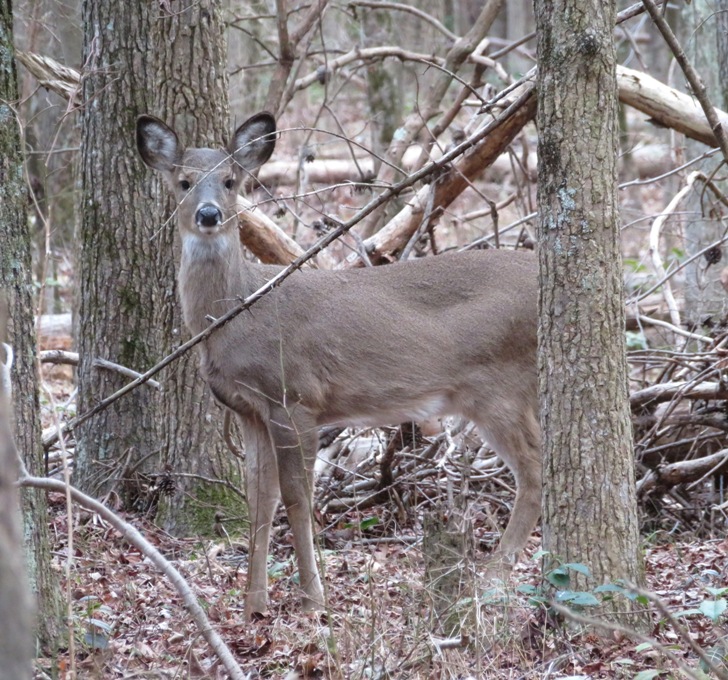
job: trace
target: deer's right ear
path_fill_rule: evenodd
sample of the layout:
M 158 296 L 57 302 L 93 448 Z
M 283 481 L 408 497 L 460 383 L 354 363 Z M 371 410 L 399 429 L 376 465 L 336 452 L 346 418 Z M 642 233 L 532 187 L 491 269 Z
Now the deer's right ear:
M 239 127 L 234 134 L 233 138 L 228 146 L 228 150 L 234 159 L 244 170 L 251 171 L 265 163 L 270 157 L 275 147 L 276 139 L 276 125 L 274 117 L 269 112 L 262 112 L 251 117 Z
M 179 140 L 175 132 L 161 120 L 149 115 L 142 115 L 137 119 L 136 134 L 138 152 L 146 165 L 153 169 L 167 173 L 171 172 L 178 163 L 181 156 Z

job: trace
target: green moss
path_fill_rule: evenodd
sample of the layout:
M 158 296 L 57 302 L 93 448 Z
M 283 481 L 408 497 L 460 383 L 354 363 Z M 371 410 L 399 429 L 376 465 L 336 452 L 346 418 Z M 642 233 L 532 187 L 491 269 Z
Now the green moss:
M 130 287 L 122 287 L 118 289 L 120 308 L 125 314 L 132 314 L 140 311 L 141 303 L 139 292 Z
M 249 523 L 247 505 L 241 497 L 221 484 L 212 484 L 199 481 L 180 504 L 180 497 L 169 497 L 160 503 L 157 522 L 175 535 L 196 536 L 210 538 L 219 538 L 214 529 L 217 512 L 223 517 L 224 527 L 229 536 L 247 535 Z M 242 481 L 234 482 L 242 485 Z

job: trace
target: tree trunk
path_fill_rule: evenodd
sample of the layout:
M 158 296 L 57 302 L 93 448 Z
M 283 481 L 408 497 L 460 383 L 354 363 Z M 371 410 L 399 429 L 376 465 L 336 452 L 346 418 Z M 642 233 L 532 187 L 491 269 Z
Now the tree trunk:
M 105 0 L 84 0 L 84 98 L 81 184 L 83 197 L 80 240 L 79 413 L 122 385 L 125 378 L 93 369 L 94 357 L 107 359 L 139 371 L 144 371 L 181 342 L 185 333 L 177 303 L 174 222 L 165 191 L 138 159 L 135 144 L 135 120 L 140 113 L 153 113 L 173 123 L 189 145 L 220 145 L 228 132 L 225 32 L 220 17 L 220 0 L 175 0 L 164 5 L 144 3 L 110 3 Z M 219 410 L 198 375 L 196 354 L 188 354 L 161 375 L 162 395 L 142 386 L 79 428 L 76 464 L 78 485 L 97 495 L 117 487 L 127 504 L 152 509 L 161 501 L 161 521 L 166 529 L 178 534 L 211 528 L 218 504 L 230 498 L 228 493 L 176 473 L 237 478 L 223 449 Z M 137 482 L 139 472 L 155 473 L 171 497 L 141 496 L 143 484 Z M 205 511 L 200 519 L 196 513 L 201 506 Z
M 159 236 L 141 197 L 151 194 L 151 181 L 135 159 L 135 119 L 143 111 L 152 86 L 144 55 L 152 50 L 146 25 L 157 8 L 140 3 L 111 3 L 100 0 L 86 0 L 83 6 L 84 60 L 81 161 L 80 252 L 77 259 L 77 275 L 79 280 L 78 341 L 80 360 L 78 371 L 78 409 L 80 414 L 123 385 L 129 379 L 93 367 L 95 358 L 107 359 L 142 373 L 163 356 L 155 316 L 156 259 Z M 128 508 L 139 500 L 139 489 L 131 483 L 131 471 L 142 459 L 157 467 L 161 455 L 155 429 L 162 405 L 153 390 L 142 387 L 97 415 L 76 431 L 75 482 L 80 489 L 91 494 L 104 494 L 114 489 L 120 492 Z M 139 51 L 139 44 L 149 46 Z
M 728 69 L 720 58 L 728 52 L 728 38 L 721 25 L 721 13 L 711 0 L 695 0 L 680 6 L 677 24 L 682 44 L 688 57 L 702 78 L 714 106 L 722 107 L 727 84 L 722 78 Z M 720 279 L 721 272 L 726 265 L 725 256 L 727 251 L 724 243 L 716 246 L 705 255 L 693 260 L 685 269 L 685 320 L 690 326 L 720 323 L 728 309 L 728 300 Z M 685 259 L 690 258 L 707 247 L 719 241 L 726 234 L 723 219 L 725 210 L 713 194 L 705 190 L 703 182 L 695 183 L 681 210 L 685 243 Z M 712 178 L 725 194 L 726 184 L 715 171 L 723 161 L 715 158 L 704 160 L 697 168 Z M 685 144 L 686 160 L 704 153 L 707 147 L 687 138 Z M 675 82 L 682 83 L 684 79 L 680 70 Z
M 235 126 L 229 123 L 226 30 L 221 13 L 222 0 L 178 0 L 171 3 L 169 17 L 163 22 L 153 19 L 152 30 L 156 31 L 153 43 L 160 46 L 150 58 L 155 83 L 148 111 L 171 123 L 189 146 L 210 146 L 216 148 L 227 142 Z M 221 409 L 214 401 L 199 373 L 197 352 L 185 356 L 163 374 L 165 385 L 161 426 L 164 469 L 214 478 L 226 479 L 241 486 L 242 474 L 237 460 L 232 458 L 223 441 Z M 217 509 L 226 508 L 225 514 L 241 516 L 238 497 L 222 486 L 205 484 L 190 477 L 176 477 L 172 494 L 161 498 L 159 521 L 171 533 L 212 532 Z M 162 225 L 175 225 L 168 189 L 156 178 L 154 201 L 158 207 L 152 223 L 159 236 L 157 268 L 161 278 L 158 289 L 168 291 L 165 299 L 159 302 L 162 349 L 165 354 L 171 352 L 187 336 L 176 294 L 179 241 L 177 230 Z M 241 123 L 252 111 L 237 111 L 235 117 L 236 124 Z
M 618 126 L 615 55 L 612 36 L 615 16 L 615 0 L 538 0 L 535 4 L 539 36 L 538 115 L 539 141 L 539 255 L 541 278 L 539 352 L 540 391 L 544 462 L 543 541 L 552 561 L 575 562 L 589 566 L 591 578 L 576 582 L 580 589 L 621 579 L 641 583 L 643 576 L 638 528 L 625 351 L 623 292 L 616 189 Z M 623 614 L 639 625 L 636 615 L 629 616 L 630 601 L 615 598 L 611 615 Z
M 10 422 L 10 432 L 27 468 L 34 474 L 42 474 L 43 464 L 40 425 L 33 309 L 30 236 L 26 211 L 27 201 L 18 121 L 11 106 L 16 104 L 18 95 L 12 35 L 12 14 L 10 3 L 3 1 L 0 5 L 0 244 L 0 291 L 4 292 L 7 309 L 7 341 L 16 354 L 9 380 L 14 396 L 12 406 L 0 404 L 1 415 Z M 22 495 L 22 525 L 26 564 L 32 588 L 37 598 L 38 621 L 37 632 L 41 646 L 51 653 L 57 641 L 60 618 L 60 595 L 50 567 L 50 553 L 45 496 L 40 492 L 29 490 Z M 0 677 L 28 678 L 32 648 L 27 637 L 30 632 L 30 609 L 25 597 L 24 580 L 18 571 L 19 555 L 3 546 L 0 550 L 0 587 L 4 591 L 0 596 L 0 624 L 10 626 L 0 631 Z M 13 511 L 6 513 L 14 504 L 15 492 L 12 484 L 18 476 L 14 450 L 7 439 L 0 443 L 4 459 L 0 467 L 0 490 L 2 494 L 0 539 L 14 541 Z

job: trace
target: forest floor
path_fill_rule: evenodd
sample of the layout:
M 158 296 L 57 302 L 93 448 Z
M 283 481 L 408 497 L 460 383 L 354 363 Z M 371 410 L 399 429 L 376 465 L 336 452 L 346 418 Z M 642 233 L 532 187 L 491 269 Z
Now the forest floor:
M 392 523 L 385 505 L 368 510 L 365 517 L 350 534 L 330 527 L 322 533 L 322 544 L 335 546 L 321 551 L 326 583 L 328 611 L 322 615 L 301 613 L 290 534 L 283 513 L 277 515 L 270 561 L 270 613 L 249 623 L 242 614 L 247 560 L 244 540 L 174 539 L 140 516 L 125 516 L 170 560 L 192 587 L 208 616 L 250 678 L 419 678 L 426 679 L 503 678 L 617 678 L 690 677 L 676 671 L 677 660 L 695 670 L 700 663 L 684 636 L 719 657 L 725 654 L 726 628 L 700 612 L 678 618 L 688 633 L 682 633 L 662 615 L 653 613 L 650 635 L 675 656 L 670 660 L 665 653 L 623 634 L 601 637 L 546 614 L 546 608 L 528 597 L 541 581 L 537 535 L 503 590 L 496 593 L 480 576 L 485 557 L 481 550 L 473 562 L 471 591 L 479 596 L 460 632 L 444 641 L 433 620 L 431 594 L 425 584 L 419 527 L 387 532 Z M 228 678 L 185 610 L 175 589 L 138 550 L 97 516 L 75 509 L 70 583 L 64 578 L 69 552 L 69 529 L 64 496 L 50 495 L 54 564 L 62 578 L 72 613 L 77 678 Z M 645 546 L 647 586 L 673 614 L 701 608 L 715 614 L 716 589 L 728 585 L 728 539 L 687 540 L 657 533 Z M 70 653 L 67 648 L 55 659 L 39 659 L 37 678 L 72 677 Z M 489 527 L 482 514 L 472 519 L 476 545 L 489 541 Z

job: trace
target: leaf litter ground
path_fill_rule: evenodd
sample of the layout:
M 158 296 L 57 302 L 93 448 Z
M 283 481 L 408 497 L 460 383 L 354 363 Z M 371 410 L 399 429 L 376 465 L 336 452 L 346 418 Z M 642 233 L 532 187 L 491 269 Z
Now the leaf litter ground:
M 183 540 L 170 537 L 141 516 L 127 516 L 187 579 L 210 618 L 250 677 L 293 678 L 634 678 L 640 671 L 663 670 L 663 677 L 678 677 L 671 661 L 627 638 L 603 638 L 558 624 L 516 591 L 521 584 L 539 584 L 539 564 L 527 555 L 517 566 L 507 588 L 509 595 L 496 605 L 483 605 L 465 626 L 463 639 L 454 638 L 451 649 L 435 634 L 417 531 L 405 528 L 384 536 L 389 525 L 383 506 L 368 511 L 367 518 L 382 514 L 376 537 L 366 531 L 347 539 L 323 537 L 334 549 L 322 549 L 329 610 L 325 615 L 303 615 L 298 602 L 294 556 L 285 517 L 279 512 L 270 561 L 270 614 L 248 623 L 242 609 L 247 557 L 240 541 Z M 78 678 L 223 678 L 227 677 L 186 613 L 175 590 L 140 553 L 100 519 L 75 510 L 71 592 Z M 678 542 L 655 542 L 646 548 L 647 584 L 674 613 L 696 607 L 710 597 L 706 588 L 728 585 L 728 539 L 692 541 L 682 539 Z M 68 524 L 64 499 L 59 495 L 50 496 L 54 563 L 62 579 L 68 554 Z M 725 634 L 724 621 L 716 624 L 703 615 L 681 618 L 695 641 L 705 648 L 714 648 Z M 655 616 L 653 634 L 663 645 L 674 645 L 675 653 L 693 668 L 698 661 L 670 625 Z M 71 665 L 66 649 L 56 660 L 39 659 L 37 677 L 66 677 Z M 489 534 L 484 524 L 474 522 L 475 536 Z M 475 574 L 486 559 L 482 552 L 475 559 Z M 533 539 L 528 554 L 537 551 L 538 538 Z M 488 585 L 476 582 L 476 591 L 484 593 Z

